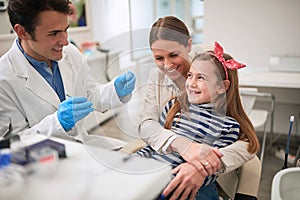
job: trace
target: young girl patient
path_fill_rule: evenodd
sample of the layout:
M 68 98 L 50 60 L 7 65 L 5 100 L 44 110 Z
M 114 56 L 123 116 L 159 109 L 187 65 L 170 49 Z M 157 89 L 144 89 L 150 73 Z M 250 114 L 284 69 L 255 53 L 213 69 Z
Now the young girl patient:
M 222 48 L 216 41 L 214 51 L 209 51 L 196 55 L 192 62 L 191 68 L 187 74 L 186 84 L 186 91 L 182 96 L 176 97 L 167 102 L 160 118 L 160 124 L 176 133 L 176 137 L 185 137 L 195 142 L 204 143 L 217 148 L 221 148 L 233 143 L 241 137 L 245 137 L 243 133 L 247 133 L 251 132 L 255 138 L 254 129 L 249 119 L 242 108 L 239 93 L 238 76 L 236 70 L 246 66 L 237 62 L 229 55 L 223 52 Z M 159 154 L 153 150 L 149 145 L 138 151 L 137 154 L 146 157 L 150 157 L 172 164 L 174 174 L 178 173 L 180 169 L 179 164 L 186 162 L 180 155 L 172 151 L 168 154 Z M 206 177 L 199 177 L 199 182 L 203 183 L 196 195 L 196 199 L 219 199 L 216 180 L 218 174 L 214 174 Z M 204 167 L 210 164 L 207 162 L 203 162 Z

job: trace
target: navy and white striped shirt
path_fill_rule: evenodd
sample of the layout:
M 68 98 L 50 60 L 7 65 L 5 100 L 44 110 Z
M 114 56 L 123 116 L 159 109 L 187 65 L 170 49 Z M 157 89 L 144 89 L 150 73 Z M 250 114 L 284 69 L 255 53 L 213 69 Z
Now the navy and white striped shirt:
M 240 126 L 238 122 L 234 119 L 230 117 L 226 116 L 222 116 L 214 112 L 213 104 L 190 104 L 189 107 L 188 112 L 182 113 L 178 112 L 175 116 L 172 125 L 171 129 L 176 135 L 188 138 L 192 141 L 206 144 L 213 147 L 220 148 L 224 147 L 233 143 L 238 139 Z M 153 150 L 150 146 L 146 146 L 146 147 L 138 151 L 137 154 L 144 157 L 151 157 L 163 161 L 167 162 L 171 164 L 173 168 L 177 167 L 177 166 L 186 161 L 177 153 L 172 152 L 169 154 L 159 154 Z M 165 122 L 167 113 L 175 102 L 175 98 L 174 100 L 169 101 L 163 110 L 159 122 L 163 126 Z M 204 184 L 207 185 L 216 180 L 217 176 L 213 175 L 206 178 Z

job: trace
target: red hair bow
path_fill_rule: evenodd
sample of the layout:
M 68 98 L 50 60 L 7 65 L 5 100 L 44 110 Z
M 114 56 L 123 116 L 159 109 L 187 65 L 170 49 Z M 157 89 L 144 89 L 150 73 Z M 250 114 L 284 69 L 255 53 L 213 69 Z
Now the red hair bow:
M 225 60 L 223 56 L 223 49 L 219 43 L 217 42 L 215 42 L 214 53 L 211 55 L 214 55 L 222 64 L 223 65 L 226 77 L 226 80 L 228 80 L 228 70 L 226 69 L 235 70 L 242 68 L 246 66 L 245 64 L 240 63 L 233 59 Z

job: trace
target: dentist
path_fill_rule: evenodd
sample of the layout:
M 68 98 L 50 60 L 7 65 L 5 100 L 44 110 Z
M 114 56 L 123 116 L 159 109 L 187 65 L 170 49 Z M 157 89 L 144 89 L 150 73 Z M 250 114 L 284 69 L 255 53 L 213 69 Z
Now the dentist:
M 135 76 L 132 72 L 128 72 L 119 76 L 110 82 L 102 85 L 91 77 L 86 61 L 76 47 L 68 42 L 68 31 L 69 26 L 68 17 L 70 13 L 70 1 L 66 0 L 9 0 L 7 9 L 12 27 L 17 35 L 17 39 L 13 43 L 9 51 L 0 58 L 0 130 L 6 130 L 11 126 L 13 131 L 9 134 L 23 134 L 36 133 L 69 138 L 77 134 L 74 128 L 75 124 L 94 110 L 104 112 L 109 109 L 119 106 L 129 101 L 135 85 Z

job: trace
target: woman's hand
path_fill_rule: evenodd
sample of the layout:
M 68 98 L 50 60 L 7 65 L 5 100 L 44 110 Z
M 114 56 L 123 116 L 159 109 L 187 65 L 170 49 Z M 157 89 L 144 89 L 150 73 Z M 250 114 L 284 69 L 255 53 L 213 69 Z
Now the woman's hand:
M 175 139 L 171 145 L 171 149 L 174 151 L 178 152 L 187 162 L 191 164 L 199 170 L 199 172 L 203 172 L 203 166 L 208 174 L 209 175 L 210 175 L 218 171 L 221 167 L 221 162 L 220 158 L 222 157 L 222 153 L 217 149 L 205 144 L 201 144 L 194 142 L 182 137 L 179 137 Z
M 181 156 L 188 162 L 195 166 L 198 170 L 202 170 L 202 166 L 204 166 L 208 174 L 209 175 L 210 175 L 218 171 L 221 167 L 221 161 L 220 159 L 222 156 L 218 149 L 213 148 L 205 144 L 201 144 L 193 142 L 190 145 L 187 149 Z
M 166 198 L 171 192 L 173 192 L 172 196 L 170 196 L 169 200 L 183 199 L 181 200 L 190 199 L 195 199 L 197 193 L 204 181 L 206 176 L 204 176 L 194 166 L 188 163 L 183 163 L 178 166 L 171 171 L 176 175 L 168 185 L 163 192 L 163 194 Z

